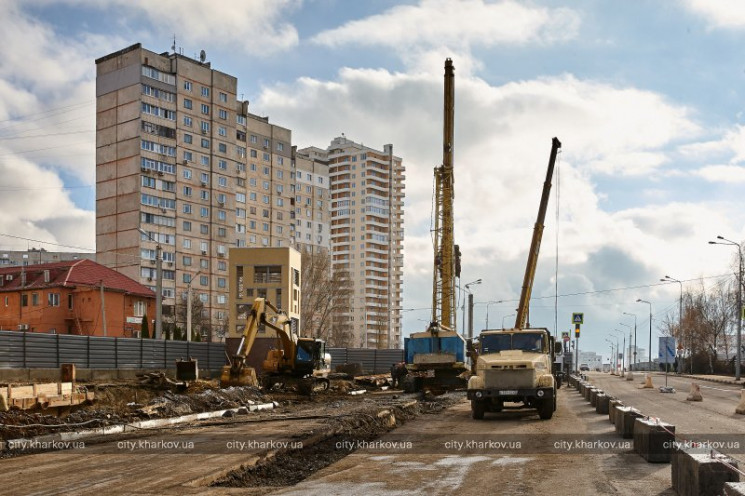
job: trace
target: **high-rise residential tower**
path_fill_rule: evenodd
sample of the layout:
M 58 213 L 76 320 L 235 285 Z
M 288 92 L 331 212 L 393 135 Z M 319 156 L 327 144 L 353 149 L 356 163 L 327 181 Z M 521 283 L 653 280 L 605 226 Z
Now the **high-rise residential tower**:
M 96 221 L 97 261 L 129 276 L 155 290 L 157 285 L 157 253 L 162 252 L 163 321 L 184 325 L 183 311 L 188 285 L 201 302 L 199 316 L 203 334 L 215 341 L 225 330 L 227 321 L 228 267 L 228 247 L 278 247 L 291 245 L 293 229 L 291 131 L 248 112 L 248 102 L 236 100 L 237 78 L 213 69 L 202 54 L 199 61 L 176 53 L 154 53 L 136 44 L 97 60 Z

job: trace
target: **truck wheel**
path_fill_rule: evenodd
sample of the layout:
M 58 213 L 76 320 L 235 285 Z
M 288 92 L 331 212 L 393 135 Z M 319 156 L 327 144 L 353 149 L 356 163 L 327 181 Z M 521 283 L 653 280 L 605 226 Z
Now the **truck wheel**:
M 540 419 L 544 420 L 551 419 L 555 408 L 555 399 L 544 399 L 539 402 L 538 407 L 538 411 Z
M 471 400 L 471 404 L 472 416 L 473 419 L 479 420 L 483 419 L 485 414 L 486 406 L 484 402 L 480 400 Z

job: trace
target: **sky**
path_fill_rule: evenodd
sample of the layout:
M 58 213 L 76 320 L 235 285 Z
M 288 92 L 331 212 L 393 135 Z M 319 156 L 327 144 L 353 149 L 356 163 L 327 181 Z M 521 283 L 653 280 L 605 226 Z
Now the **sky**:
M 433 168 L 441 163 L 443 65 L 448 56 L 455 65 L 455 237 L 463 252 L 461 285 L 482 279 L 468 288 L 474 295 L 474 330 L 512 325 L 553 137 L 561 141 L 531 303 L 530 324 L 561 332 L 570 331 L 572 313 L 584 313 L 579 349 L 610 355 L 610 344 L 636 324 L 638 347 L 648 349 L 650 307 L 654 357 L 662 320 L 675 317 L 681 284 L 659 282 L 666 274 L 681 281 L 683 290 L 697 292 L 732 279 L 737 248 L 707 244 L 718 235 L 737 242 L 745 241 L 745 213 L 742 194 L 745 183 L 745 57 L 745 3 L 737 0 L 614 1 L 610 0 L 415 0 L 255 0 L 208 2 L 201 0 L 1 0 L 0 36 L 3 46 L 0 73 L 0 250 L 42 247 L 48 250 L 93 250 L 95 245 L 95 59 L 139 42 L 152 52 L 170 51 L 173 42 L 190 57 L 204 49 L 213 68 L 238 77 L 239 96 L 250 101 L 250 111 L 292 131 L 294 145 L 323 147 L 340 134 L 377 149 L 390 142 L 406 167 L 403 334 L 422 331 L 430 317 L 433 248 L 431 234 Z M 460 298 L 457 327 L 464 323 Z

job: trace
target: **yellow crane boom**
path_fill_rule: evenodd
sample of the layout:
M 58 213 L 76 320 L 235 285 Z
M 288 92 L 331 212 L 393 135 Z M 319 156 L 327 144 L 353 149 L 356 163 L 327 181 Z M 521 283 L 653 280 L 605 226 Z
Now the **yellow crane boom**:
M 557 154 L 562 145 L 556 136 L 552 140 L 552 147 L 546 177 L 544 184 L 540 205 L 529 252 L 516 318 L 515 329 L 524 329 L 529 326 L 528 318 L 529 312 L 529 303 L 531 296 L 544 225 L 545 217 L 550 193 L 552 177 Z

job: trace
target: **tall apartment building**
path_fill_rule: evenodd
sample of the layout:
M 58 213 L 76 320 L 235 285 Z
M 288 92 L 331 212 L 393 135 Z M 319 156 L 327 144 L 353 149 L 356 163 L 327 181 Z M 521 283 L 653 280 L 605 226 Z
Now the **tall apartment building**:
M 210 63 L 174 53 L 154 53 L 136 44 L 97 60 L 96 96 L 97 100 L 96 178 L 97 184 L 96 221 L 96 261 L 120 272 L 155 290 L 158 246 L 162 251 L 163 322 L 185 323 L 182 313 L 189 284 L 202 303 L 203 333 L 214 341 L 226 330 L 229 292 L 227 255 L 229 247 L 290 247 L 295 233 L 291 131 L 248 112 L 248 102 L 236 100 L 237 78 L 210 68 Z
M 330 207 L 328 151 L 315 147 L 309 147 L 298 150 L 293 146 L 294 162 L 294 174 L 295 184 L 290 188 L 294 191 L 295 221 L 294 232 L 294 244 L 296 249 L 301 252 L 312 252 L 319 249 L 329 250 L 329 232 L 331 217 Z
M 298 150 L 298 156 L 314 157 L 318 163 L 328 164 L 329 186 L 331 207 L 330 244 L 333 271 L 342 271 L 348 274 L 353 290 L 345 306 L 347 309 L 334 317 L 333 332 L 350 333 L 353 337 L 352 345 L 373 348 L 395 348 L 400 346 L 401 332 L 403 245 L 403 209 L 405 170 L 400 157 L 394 156 L 392 145 L 385 145 L 382 151 L 356 143 L 343 136 L 334 139 L 325 151 L 314 147 Z

